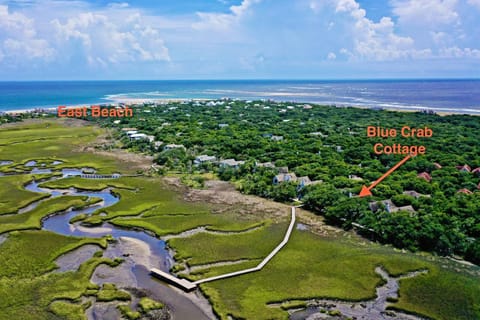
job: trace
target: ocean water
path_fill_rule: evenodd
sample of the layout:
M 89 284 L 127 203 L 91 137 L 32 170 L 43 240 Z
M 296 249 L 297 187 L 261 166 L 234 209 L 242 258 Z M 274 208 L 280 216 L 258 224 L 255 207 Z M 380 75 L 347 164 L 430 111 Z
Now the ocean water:
M 0 82 L 0 111 L 28 109 L 66 105 L 98 104 L 136 99 L 143 100 L 168 99 L 191 99 L 195 98 L 214 99 L 227 97 L 250 100 L 257 99 L 270 99 L 278 101 L 307 102 L 331 105 L 411 109 L 415 110 L 430 109 L 437 111 L 480 114 L 480 80 L 409 80 L 331 81 L 287 80 L 195 81 L 66 81 Z

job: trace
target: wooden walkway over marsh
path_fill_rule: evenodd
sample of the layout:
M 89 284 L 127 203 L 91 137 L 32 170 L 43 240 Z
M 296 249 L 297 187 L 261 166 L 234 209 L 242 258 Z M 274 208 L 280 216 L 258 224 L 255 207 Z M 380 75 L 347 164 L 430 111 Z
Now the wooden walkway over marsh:
M 289 226 L 281 243 L 266 257 L 255 267 L 234 272 L 216 276 L 199 280 L 192 282 L 185 279 L 181 279 L 174 276 L 170 274 L 157 269 L 150 269 L 151 273 L 161 279 L 180 288 L 185 291 L 191 291 L 196 288 L 199 284 L 237 276 L 262 270 L 265 265 L 288 243 L 296 221 L 296 207 L 291 207 L 291 220 Z

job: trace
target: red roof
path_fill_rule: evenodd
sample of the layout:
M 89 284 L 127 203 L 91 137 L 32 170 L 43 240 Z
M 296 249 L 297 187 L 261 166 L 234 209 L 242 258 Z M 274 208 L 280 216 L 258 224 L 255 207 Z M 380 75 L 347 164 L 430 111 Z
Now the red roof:
M 457 166 L 456 168 L 460 170 L 465 171 L 471 172 L 471 167 L 466 164 L 462 166 Z
M 476 173 L 480 174 L 480 167 L 477 168 L 473 170 L 472 169 L 472 173 Z
M 427 172 L 423 172 L 417 175 L 419 176 L 417 177 L 422 178 L 429 182 L 433 179 L 431 177 Z
M 437 169 L 441 169 L 442 167 L 440 164 L 435 162 L 434 165 Z
M 473 194 L 474 193 L 469 190 L 464 188 L 465 189 L 461 189 L 457 191 L 457 193 L 461 193 L 469 195 Z

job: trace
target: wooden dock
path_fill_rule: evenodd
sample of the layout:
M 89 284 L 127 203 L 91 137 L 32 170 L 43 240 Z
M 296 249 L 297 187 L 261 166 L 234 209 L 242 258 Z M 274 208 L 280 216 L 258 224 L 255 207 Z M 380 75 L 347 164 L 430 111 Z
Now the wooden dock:
M 196 284 L 189 281 L 185 279 L 181 279 L 174 276 L 168 273 L 155 268 L 154 268 L 150 270 L 151 274 L 168 283 L 180 288 L 181 289 L 187 292 L 194 290 L 197 286 Z
M 81 174 L 80 177 L 86 179 L 117 179 L 121 177 L 121 175 L 119 174 L 104 175 L 94 174 Z
M 296 217 L 296 208 L 292 206 L 291 211 L 291 220 L 289 226 L 282 242 L 265 258 L 255 267 L 234 272 L 212 277 L 199 280 L 192 282 L 185 279 L 180 279 L 170 274 L 157 269 L 151 269 L 151 273 L 166 282 L 176 286 L 188 292 L 194 290 L 199 284 L 232 277 L 254 272 L 259 271 L 287 244 L 289 240 L 291 234 L 295 225 Z
M 291 234 L 293 230 L 295 224 L 296 216 L 295 207 L 291 207 L 291 221 L 283 240 L 263 261 L 253 268 L 238 271 L 221 275 L 195 281 L 194 284 L 197 285 L 203 283 L 237 276 L 253 272 L 260 271 L 288 242 Z

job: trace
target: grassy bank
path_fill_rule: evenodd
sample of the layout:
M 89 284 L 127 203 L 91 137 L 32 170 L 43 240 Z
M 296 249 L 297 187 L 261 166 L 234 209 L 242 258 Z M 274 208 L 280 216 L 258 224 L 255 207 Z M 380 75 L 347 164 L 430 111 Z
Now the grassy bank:
M 86 196 L 67 196 L 63 197 L 48 199 L 44 202 L 40 203 L 36 208 L 26 213 L 4 216 L 0 216 L 0 234 L 7 232 L 18 230 L 37 229 L 41 229 L 41 220 L 45 217 L 51 214 L 67 210 L 69 208 L 81 208 L 90 204 L 90 202 Z
M 95 244 L 101 247 L 106 247 L 106 239 L 86 239 L 67 237 L 44 231 L 11 232 L 6 241 L 0 245 L 0 319 L 50 319 L 55 318 L 49 307 L 54 300 L 62 299 L 76 302 L 92 285 L 89 280 L 92 273 L 99 264 L 108 264 L 112 266 L 117 265 L 113 261 L 99 257 L 93 258 L 82 264 L 76 272 L 53 273 L 51 271 L 56 268 L 54 260 L 63 254 L 86 244 Z M 78 309 L 78 305 L 72 307 Z
M 268 307 L 268 303 L 295 300 L 307 300 L 313 298 L 325 298 L 358 301 L 375 297 L 375 286 L 381 283 L 382 279 L 374 271 L 376 266 L 383 265 L 389 273 L 396 275 L 424 268 L 429 270 L 428 275 L 401 281 L 401 298 L 396 307 L 410 312 L 414 312 L 437 319 L 476 319 L 479 315 L 478 305 L 480 293 L 480 283 L 473 279 L 448 270 L 442 269 L 435 264 L 410 254 L 403 254 L 375 245 L 360 246 L 349 244 L 333 239 L 325 239 L 305 231 L 297 231 L 292 234 L 291 241 L 262 271 L 233 278 L 202 284 L 202 289 L 210 298 L 222 319 L 226 319 L 229 314 L 236 318 L 255 319 L 288 319 L 288 314 L 280 308 Z
M 139 227 L 154 232 L 157 236 L 174 235 L 202 226 L 210 231 L 233 232 L 243 232 L 254 228 L 263 226 L 268 221 L 260 221 L 252 219 L 242 219 L 237 216 L 226 214 L 212 214 L 208 212 L 194 212 L 187 215 L 175 214 L 166 214 L 152 215 L 139 218 L 129 218 L 115 219 L 109 222 L 124 227 Z
M 33 180 L 33 176 L 29 175 L 24 175 L 20 176 L 6 176 L 1 178 L 0 199 L 0 215 L 14 213 L 18 211 L 18 209 L 22 208 L 35 201 L 39 200 L 43 198 L 48 197 L 48 195 L 44 194 L 35 193 L 27 191 L 23 188 L 27 183 Z
M 288 244 L 259 272 L 204 284 L 200 287 L 210 300 L 216 312 L 225 320 L 230 315 L 236 318 L 255 319 L 287 319 L 289 314 L 281 308 L 268 305 L 273 302 L 297 301 L 301 305 L 310 298 L 325 298 L 357 301 L 374 298 L 376 286 L 383 280 L 374 271 L 376 266 L 382 265 L 392 276 L 424 268 L 430 270 L 427 274 L 400 281 L 400 298 L 393 307 L 438 319 L 480 319 L 480 281 L 462 270 L 443 267 L 441 263 L 408 253 L 401 253 L 390 248 L 358 240 L 347 241 L 341 236 L 322 237 L 310 231 L 295 229 Z M 175 250 L 177 259 L 197 267 L 189 274 L 183 271 L 182 276 L 197 279 L 251 267 L 259 263 L 283 238 L 288 221 L 282 221 L 279 214 L 270 220 L 265 212 L 252 212 L 252 206 L 245 204 L 245 214 L 223 205 L 221 214 L 215 213 L 218 205 L 185 202 L 179 194 L 166 188 L 159 178 L 137 177 L 125 177 L 114 180 L 89 180 L 74 178 L 46 183 L 47 187 L 100 190 L 110 186 L 121 200 L 114 205 L 96 212 L 84 221 L 100 223 L 107 221 L 125 227 L 141 227 L 159 235 L 176 234 L 202 226 L 212 231 L 227 231 L 231 234 L 213 233 L 200 233 L 184 238 L 171 238 L 168 244 Z M 75 272 L 53 273 L 55 257 L 88 243 L 106 246 L 105 239 L 91 240 L 66 237 L 42 231 L 14 231 L 25 229 L 39 229 L 41 219 L 47 215 L 75 206 L 87 206 L 87 198 L 63 196 L 46 200 L 33 210 L 23 214 L 0 216 L 0 233 L 9 236 L 0 246 L 0 319 L 48 319 L 56 316 L 79 319 L 87 306 L 78 300 L 85 294 L 95 297 L 100 289 L 90 283 L 89 278 L 96 267 L 103 263 L 115 265 L 114 261 L 96 256 L 86 262 Z M 91 166 L 105 172 L 121 171 L 130 164 L 119 164 L 112 159 L 79 151 L 84 144 L 92 141 L 101 131 L 92 127 L 69 128 L 53 121 L 1 129 L 0 150 L 3 160 L 13 160 L 17 166 L 31 159 L 56 157 L 69 166 Z M 36 195 L 17 190 L 4 190 L 21 186 L 24 181 L 5 180 L 2 176 L 0 192 L 12 198 L 2 203 L 6 209 L 30 202 Z
M 47 163 L 58 159 L 63 163 L 54 167 L 58 169 L 66 167 L 90 167 L 97 168 L 102 172 L 110 173 L 119 171 L 133 173 L 132 165 L 112 157 L 102 156 L 92 157 L 92 154 L 83 150 L 101 135 L 105 134 L 105 130 L 89 125 L 77 125 L 71 126 L 73 122 L 54 120 L 45 121 L 36 121 L 25 124 L 19 124 L 15 126 L 4 127 L 0 127 L 0 150 L 1 160 L 7 160 L 15 162 L 10 165 L 0 167 L 2 171 L 14 170 L 16 168 L 25 170 L 24 164 L 31 160 L 47 159 Z

